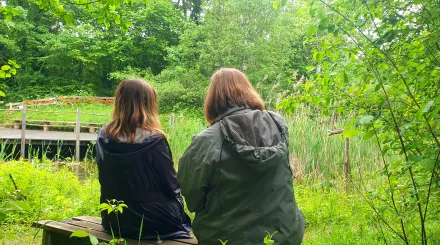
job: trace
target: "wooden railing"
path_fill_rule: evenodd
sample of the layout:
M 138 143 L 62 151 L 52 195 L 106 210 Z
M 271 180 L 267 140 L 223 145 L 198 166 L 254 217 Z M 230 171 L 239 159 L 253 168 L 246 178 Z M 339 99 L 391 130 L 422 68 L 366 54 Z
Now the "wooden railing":
M 20 108 L 4 109 L 0 109 L 0 111 L 14 112 L 15 111 L 21 111 L 22 115 L 22 119 L 12 119 L 13 123 L 11 126 L 15 129 L 21 129 L 21 157 L 24 158 L 25 157 L 26 131 L 27 126 L 33 126 L 42 127 L 43 131 L 49 131 L 51 127 L 58 128 L 73 128 L 73 130 L 76 134 L 76 145 L 75 156 L 79 161 L 80 153 L 80 132 L 82 128 L 88 128 L 89 133 L 96 133 L 96 129 L 104 125 L 106 123 L 98 122 L 81 122 L 81 115 L 102 116 L 110 117 L 110 114 L 82 113 L 79 107 L 76 112 L 58 111 L 28 110 L 25 102 L 24 104 L 20 104 Z M 57 113 L 61 114 L 74 113 L 76 114 L 76 122 L 49 120 L 27 120 L 27 112 L 50 113 Z M 177 116 L 173 113 L 169 116 L 159 116 L 164 118 L 169 118 L 169 124 L 171 128 L 173 128 L 177 117 L 181 122 L 184 118 L 183 114 Z M 7 106 L 11 106 L 8 103 Z

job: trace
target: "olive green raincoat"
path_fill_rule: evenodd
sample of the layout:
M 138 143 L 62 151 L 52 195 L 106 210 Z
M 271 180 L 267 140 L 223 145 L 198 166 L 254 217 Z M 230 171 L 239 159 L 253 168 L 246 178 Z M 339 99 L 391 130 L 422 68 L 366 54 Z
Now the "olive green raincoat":
M 292 182 L 292 173 L 289 165 L 288 130 L 286 123 L 279 115 L 269 111 L 262 111 L 243 108 L 233 108 L 215 120 L 211 126 L 194 137 L 192 142 L 179 162 L 178 180 L 189 210 L 196 213 L 193 223 L 193 231 L 201 245 L 220 245 L 219 239 L 229 241 L 227 245 L 253 245 L 262 244 L 267 231 L 271 233 L 277 231 L 273 237 L 276 245 L 296 245 L 302 242 L 304 231 L 304 218 L 302 213 L 298 208 L 295 200 Z

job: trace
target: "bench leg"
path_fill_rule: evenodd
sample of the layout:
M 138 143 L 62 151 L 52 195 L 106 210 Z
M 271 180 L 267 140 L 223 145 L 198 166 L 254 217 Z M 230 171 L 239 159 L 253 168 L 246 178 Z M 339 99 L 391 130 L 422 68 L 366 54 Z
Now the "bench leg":
M 87 238 L 89 237 L 83 238 L 69 238 L 69 236 L 64 235 L 57 233 L 52 232 L 45 230 L 43 232 L 42 245 L 89 245 L 91 244 L 89 239 Z

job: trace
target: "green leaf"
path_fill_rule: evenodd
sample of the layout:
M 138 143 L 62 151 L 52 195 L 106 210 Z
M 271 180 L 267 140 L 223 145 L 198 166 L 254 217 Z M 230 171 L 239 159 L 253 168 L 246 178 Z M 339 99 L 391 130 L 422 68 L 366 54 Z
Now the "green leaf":
M 369 132 L 365 133 L 362 139 L 362 140 L 366 141 L 370 139 L 374 136 L 375 136 L 375 131 L 373 130 L 371 131 L 367 131 Z
M 277 10 L 279 7 L 279 2 L 280 1 L 276 0 L 273 2 L 273 9 Z
M 87 237 L 90 235 L 86 232 L 81 230 L 76 230 L 78 231 L 74 231 L 70 236 L 70 238 L 74 237 L 78 237 L 82 238 L 83 237 Z
M 0 212 L 0 223 L 6 219 L 7 217 L 8 216 L 4 213 Z
M 12 21 L 13 14 L 11 12 L 7 12 L 5 15 L 5 19 L 8 21 Z
M 1 68 L 1 70 L 5 71 L 10 69 L 11 67 L 8 65 L 3 65 Z
M 4 76 L 7 78 L 9 78 L 13 76 L 9 73 L 8 73 Z
M 434 104 L 434 101 L 428 101 L 430 102 L 426 102 L 428 103 L 424 106 L 423 111 L 425 113 L 429 112 L 431 108 Z
M 359 122 L 361 125 L 370 124 L 374 118 L 374 116 L 370 115 L 364 115 L 366 116 L 362 116 L 359 120 Z
M 431 159 L 424 159 L 420 161 L 420 165 L 427 170 L 432 171 L 434 168 L 435 164 L 435 160 Z
M 314 66 L 306 66 L 306 70 L 309 72 L 314 70 L 316 67 Z
M 26 203 L 23 201 L 15 201 L 9 200 L 9 205 L 16 210 L 21 211 L 32 212 L 32 208 L 30 207 L 28 203 Z
M 344 81 L 344 82 L 348 84 L 349 80 L 349 78 L 346 72 L 344 71 L 343 75 Z
M 311 36 L 317 32 L 318 28 L 318 26 L 314 25 L 310 25 L 308 28 L 307 32 L 307 36 Z
M 281 0 L 281 6 L 283 6 L 283 7 L 287 4 L 287 0 Z
M 74 22 L 74 18 L 72 14 L 71 13 L 67 13 L 67 14 L 63 16 L 63 18 L 66 23 L 66 24 L 70 25 L 71 24 Z
M 106 19 L 104 19 L 104 24 L 106 27 L 107 28 L 111 27 L 110 26 L 110 22 Z
M 16 75 L 16 69 L 13 68 L 12 70 L 11 68 L 9 72 L 14 75 Z
M 110 205 L 106 203 L 102 203 L 99 205 L 99 209 L 102 211 L 110 209 L 112 209 Z
M 98 239 L 94 236 L 90 234 L 89 235 L 90 241 L 92 245 L 98 245 L 99 243 Z
M 5 97 L 5 93 L 2 91 L 0 91 L 0 95 L 1 97 Z
M 419 65 L 416 70 L 417 70 L 416 73 L 417 74 L 418 74 L 426 68 L 427 64 L 425 63 L 420 65 Z
M 343 132 L 343 136 L 346 138 L 350 138 L 355 136 L 362 132 L 361 130 L 355 129 L 348 129 L 350 130 L 346 130 Z

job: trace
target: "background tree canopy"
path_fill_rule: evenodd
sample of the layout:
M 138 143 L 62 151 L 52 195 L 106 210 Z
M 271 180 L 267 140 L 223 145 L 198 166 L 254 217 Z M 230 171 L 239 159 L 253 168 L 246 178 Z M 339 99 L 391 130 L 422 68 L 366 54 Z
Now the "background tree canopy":
M 306 14 L 298 14 L 299 5 L 288 5 L 281 9 L 273 9 L 273 0 L 253 1 L 248 0 L 228 1 L 224 0 L 202 1 L 185 1 L 173 2 L 166 0 L 119 2 L 109 6 L 103 4 L 95 6 L 86 2 L 58 4 L 57 9 L 31 1 L 9 0 L 6 5 L 16 12 L 13 17 L 6 15 L 0 21 L 0 64 L 7 64 L 9 60 L 20 67 L 1 80 L 1 90 L 6 92 L 5 101 L 14 101 L 63 95 L 86 95 L 111 96 L 118 81 L 128 76 L 144 76 L 160 91 L 162 110 L 167 111 L 178 109 L 200 109 L 210 76 L 219 67 L 235 67 L 244 70 L 272 107 L 278 98 L 268 98 L 274 92 L 281 92 L 289 89 L 293 83 L 292 76 L 304 74 L 306 66 L 311 62 L 311 46 L 302 44 L 306 36 L 306 26 L 310 17 Z

